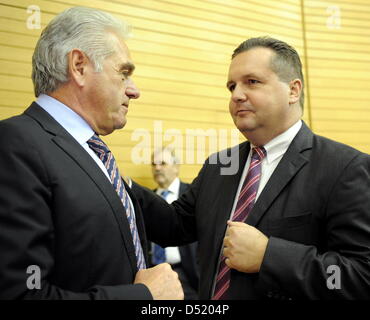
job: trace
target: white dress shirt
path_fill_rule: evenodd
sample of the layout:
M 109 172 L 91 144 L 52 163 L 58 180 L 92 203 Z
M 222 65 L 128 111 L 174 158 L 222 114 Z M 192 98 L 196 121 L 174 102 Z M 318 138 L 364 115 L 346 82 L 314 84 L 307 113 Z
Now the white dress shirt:
M 67 106 L 55 99 L 45 94 L 41 94 L 38 98 L 36 102 L 64 128 L 91 156 L 108 178 L 110 180 L 109 175 L 103 163 L 102 162 L 92 149 L 88 146 L 87 142 L 95 133 L 86 121 L 79 115 Z
M 261 174 L 260 181 L 256 197 L 256 201 L 276 168 L 283 156 L 287 150 L 290 144 L 300 129 L 302 125 L 302 121 L 300 120 L 283 133 L 273 139 L 264 146 L 266 153 L 266 157 L 262 160 L 261 167 Z M 242 186 L 248 172 L 251 160 L 252 150 L 255 146 L 251 144 L 251 148 L 241 177 L 231 213 L 230 218 L 233 216 Z
M 68 132 L 86 151 L 98 165 L 103 172 L 111 183 L 111 179 L 106 168 L 103 163 L 93 150 L 89 146 L 87 142 L 95 133 L 86 121 L 79 115 L 67 106 L 55 99 L 45 94 L 41 94 L 38 98 L 36 102 Z M 133 204 L 129 196 L 129 198 L 134 215 L 135 213 Z
M 160 188 L 157 189 L 156 192 L 160 196 L 162 192 L 167 190 L 169 193 L 166 198 L 167 203 L 171 203 L 178 199 L 179 196 L 180 180 L 177 176 L 169 186 L 168 189 L 164 189 Z
M 156 192 L 159 196 L 164 191 L 168 190 L 169 194 L 167 195 L 166 200 L 168 203 L 172 203 L 173 201 L 177 200 L 179 196 L 180 180 L 179 178 L 175 178 L 174 180 L 167 189 L 157 188 Z M 178 247 L 167 247 L 166 249 L 165 247 L 166 262 L 172 264 L 180 263 L 181 262 L 181 258 L 180 253 Z

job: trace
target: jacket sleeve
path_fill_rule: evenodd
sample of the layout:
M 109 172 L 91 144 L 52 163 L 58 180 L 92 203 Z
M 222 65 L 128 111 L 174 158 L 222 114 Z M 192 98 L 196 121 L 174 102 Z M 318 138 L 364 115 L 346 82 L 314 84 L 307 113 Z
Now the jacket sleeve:
M 169 204 L 159 196 L 150 190 L 135 183 L 132 186 L 132 190 L 142 209 L 144 216 L 146 232 L 148 239 L 164 247 L 171 246 L 180 246 L 191 243 L 198 240 L 196 217 L 195 215 L 197 200 L 203 181 L 203 177 L 206 165 L 205 163 L 198 175 L 181 196 L 171 204 Z
M 258 288 L 270 295 L 279 295 L 282 291 L 285 295 L 299 298 L 320 299 L 368 299 L 370 295 L 370 163 L 369 156 L 364 154 L 358 154 L 343 170 L 333 188 L 326 204 L 326 214 L 322 222 L 325 226 L 327 249 L 319 253 L 316 247 L 302 244 L 274 237 L 270 237 L 259 275 Z

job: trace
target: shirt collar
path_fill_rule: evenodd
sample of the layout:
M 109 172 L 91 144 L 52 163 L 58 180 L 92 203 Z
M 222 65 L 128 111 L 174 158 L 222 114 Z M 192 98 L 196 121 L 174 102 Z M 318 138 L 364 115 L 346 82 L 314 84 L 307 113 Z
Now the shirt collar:
M 157 194 L 161 194 L 164 190 L 166 190 L 170 191 L 171 194 L 178 194 L 180 185 L 180 180 L 177 176 L 169 186 L 167 189 L 159 188 L 157 190 Z
M 285 153 L 293 139 L 299 131 L 302 125 L 302 121 L 299 120 L 287 130 L 273 139 L 267 143 L 264 147 L 266 151 L 266 160 L 268 164 L 272 162 Z M 251 148 L 256 147 L 251 144 Z
M 36 102 L 58 122 L 68 133 L 72 135 L 77 142 L 81 145 L 85 143 L 93 136 L 94 132 L 86 121 L 79 115 L 70 108 L 64 104 L 57 100 L 45 94 L 41 94 L 38 98 Z

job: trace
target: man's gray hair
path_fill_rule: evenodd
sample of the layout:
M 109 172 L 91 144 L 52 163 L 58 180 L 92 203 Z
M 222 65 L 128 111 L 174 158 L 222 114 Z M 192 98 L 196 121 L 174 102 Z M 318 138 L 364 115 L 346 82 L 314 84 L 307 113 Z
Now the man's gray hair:
M 165 153 L 163 152 L 168 152 L 171 156 L 171 158 L 173 162 L 172 164 L 176 164 L 174 165 L 180 164 L 180 161 L 178 157 L 177 156 L 176 151 L 174 148 L 167 146 L 164 147 L 155 149 L 152 154 L 152 159 L 153 159 L 155 155 Z
M 35 49 L 32 60 L 32 78 L 34 85 L 35 96 L 37 97 L 41 94 L 47 94 L 53 92 L 62 84 L 68 81 L 68 53 L 75 49 L 83 51 L 92 62 L 96 72 L 102 71 L 102 64 L 105 58 L 109 56 L 115 52 L 113 47 L 108 42 L 108 33 L 113 32 L 124 39 L 128 38 L 130 31 L 129 25 L 107 13 L 94 9 L 82 7 L 74 7 L 66 10 L 54 18 L 46 27 L 42 32 Z

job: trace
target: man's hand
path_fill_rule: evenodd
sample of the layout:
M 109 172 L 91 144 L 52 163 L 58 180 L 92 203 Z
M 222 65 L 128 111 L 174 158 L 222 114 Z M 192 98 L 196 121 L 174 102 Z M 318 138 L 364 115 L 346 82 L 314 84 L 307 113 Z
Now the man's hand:
M 223 253 L 226 258 L 225 262 L 228 267 L 246 273 L 254 273 L 259 272 L 266 249 L 268 241 L 268 238 L 256 228 L 244 223 L 228 221 L 228 225 L 224 241 L 224 248 Z
M 167 263 L 163 263 L 154 267 L 146 269 L 139 270 L 136 275 L 134 283 L 141 283 L 147 286 L 152 295 L 155 300 L 184 300 L 184 293 L 180 282 L 178 276 L 176 272 L 172 270 L 171 266 Z

